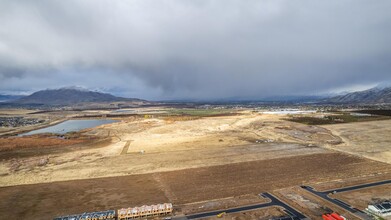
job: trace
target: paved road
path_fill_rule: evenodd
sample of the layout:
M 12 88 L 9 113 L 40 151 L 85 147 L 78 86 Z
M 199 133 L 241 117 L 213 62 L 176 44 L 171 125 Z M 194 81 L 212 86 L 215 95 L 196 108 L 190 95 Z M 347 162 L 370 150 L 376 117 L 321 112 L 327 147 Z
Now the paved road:
M 318 196 L 335 204 L 352 213 L 361 212 L 360 210 L 352 208 L 351 206 L 339 200 L 328 197 L 328 193 L 315 191 L 312 187 L 308 186 L 300 186 L 304 189 Z
M 327 191 L 315 191 L 312 187 L 308 186 L 300 186 L 304 189 L 326 200 L 331 202 L 348 211 L 355 215 L 356 215 L 364 219 L 371 219 L 365 213 L 360 210 L 353 208 L 348 204 L 340 200 L 331 198 L 328 195 L 331 193 L 335 193 L 344 192 L 365 188 L 370 187 L 387 184 L 391 183 L 391 180 L 385 180 L 387 181 L 383 181 L 372 183 L 359 185 L 348 187 L 341 188 Z
M 279 206 L 284 208 L 286 213 L 290 215 L 292 218 L 290 219 L 298 220 L 307 218 L 305 216 L 291 207 L 281 201 L 272 195 L 268 193 L 262 193 L 260 195 L 271 200 L 269 203 L 265 203 L 234 208 L 224 210 L 214 211 L 196 214 L 184 216 L 186 217 L 182 219 L 195 219 L 208 217 L 215 216 L 222 212 L 229 213 L 241 212 L 251 210 L 270 207 L 275 206 Z
M 335 192 L 338 193 L 343 192 L 355 190 L 363 188 L 371 187 L 380 185 L 389 184 L 391 183 L 391 180 L 384 180 L 386 181 L 382 181 L 373 183 L 365 184 L 354 186 L 341 188 L 333 190 L 325 191 L 322 192 L 329 194 L 327 193 L 331 193 Z
M 208 217 L 215 216 L 222 212 L 229 213 L 242 212 L 257 209 L 270 207 L 275 206 L 279 206 L 283 208 L 285 212 L 295 220 L 305 219 L 306 217 L 302 214 L 269 193 L 262 193 L 260 195 L 271 200 L 267 203 L 245 206 L 241 207 L 215 211 L 201 213 L 195 214 L 179 217 L 175 217 L 172 219 L 195 219 Z M 364 219 L 370 219 L 365 213 L 355 208 L 353 208 L 348 204 L 347 204 L 342 201 L 328 197 L 328 194 L 334 192 L 344 192 L 369 187 L 387 184 L 391 183 L 391 180 L 384 181 L 373 183 L 359 185 L 350 187 L 346 187 L 322 192 L 316 191 L 310 186 L 301 186 L 301 187 L 318 196 L 339 206 L 355 215 L 360 217 Z

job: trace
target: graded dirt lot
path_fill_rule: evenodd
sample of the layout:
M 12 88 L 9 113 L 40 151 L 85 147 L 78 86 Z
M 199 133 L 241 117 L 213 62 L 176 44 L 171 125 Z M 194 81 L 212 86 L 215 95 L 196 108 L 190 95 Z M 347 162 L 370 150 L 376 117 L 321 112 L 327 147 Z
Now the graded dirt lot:
M 227 198 L 222 198 L 211 200 L 207 200 L 189 203 L 181 204 L 177 211 L 181 214 L 192 214 L 205 212 L 210 211 L 220 210 L 227 209 L 233 207 L 238 207 L 245 206 L 251 204 L 260 204 L 269 202 L 269 200 L 256 194 L 244 194 L 244 195 L 225 197 Z
M 151 173 L 164 171 L 179 170 L 188 168 L 207 167 L 217 165 L 235 163 L 246 161 L 266 160 L 272 158 L 283 158 L 298 155 L 304 155 L 321 154 L 329 152 L 329 151 L 316 147 L 309 147 L 297 144 L 281 143 L 266 143 L 236 146 L 224 148 L 220 147 L 202 148 L 194 150 L 185 150 L 164 152 L 144 153 L 130 153 L 122 155 L 120 153 L 124 146 L 122 142 L 112 147 L 112 156 L 108 155 L 110 151 L 104 147 L 93 149 L 95 150 L 81 148 L 74 152 L 64 152 L 60 155 L 42 156 L 26 158 L 13 159 L 3 163 L 3 174 L 0 180 L 0 185 L 15 185 L 15 183 L 23 184 L 58 181 L 65 180 L 94 178 L 108 176 L 119 176 L 133 174 Z M 30 159 L 39 160 L 43 158 L 48 158 L 48 163 L 43 166 L 31 166 L 26 169 L 11 170 L 15 163 L 22 164 L 26 164 Z
M 0 202 L 0 219 L 52 219 L 55 217 L 68 214 L 74 214 L 100 210 L 105 210 L 143 204 L 154 204 L 160 202 L 168 202 L 168 200 L 159 188 L 151 175 L 139 175 L 126 178 L 109 178 L 61 182 L 32 185 L 28 185 L 0 188 L 0 198 L 2 198 Z
M 278 190 L 275 191 L 275 195 L 279 197 L 283 201 L 302 213 L 311 219 L 318 220 L 322 220 L 322 214 L 336 212 L 348 219 L 361 219 L 356 216 L 339 207 L 334 204 L 320 198 L 312 194 L 298 186 L 294 186 L 296 187 L 291 187 Z
M 34 217 L 30 219 L 48 219 L 57 215 L 76 213 L 84 211 L 99 210 L 157 203 L 168 201 L 174 203 L 177 208 L 190 203 L 249 194 L 257 195 L 259 193 L 304 184 L 309 185 L 330 180 L 360 176 L 374 175 L 378 172 L 386 173 L 391 172 L 390 165 L 370 160 L 338 153 L 325 153 L 302 156 L 298 156 L 206 167 L 155 173 L 83 180 L 5 187 L 0 189 L 0 208 L 5 211 L 0 215 L 7 216 L 13 215 L 20 219 L 27 217 L 30 213 L 34 216 L 42 216 L 42 218 Z
M 307 184 L 319 182 L 324 182 L 335 179 L 372 174 L 376 172 L 391 172 L 390 165 L 356 157 L 337 153 L 329 153 L 325 154 L 317 154 L 248 162 L 237 163 L 224 165 L 182 170 L 154 174 L 158 180 L 168 187 L 165 189 L 170 200 L 174 202 L 185 203 L 189 202 L 207 200 L 215 198 L 223 198 L 229 196 L 263 192 L 290 186 Z
M 348 192 L 338 193 L 331 196 L 332 198 L 336 198 L 346 202 L 350 204 L 359 209 L 363 210 L 368 207 L 367 206 L 373 202 L 377 202 L 391 199 L 391 184 L 386 184 L 388 185 L 385 185 L 373 187 L 356 190 Z
M 266 208 L 262 209 L 254 210 L 238 213 L 233 213 L 225 214 L 221 217 L 220 218 L 216 216 L 211 217 L 207 218 L 203 218 L 206 220 L 215 220 L 219 219 L 228 220 L 245 220 L 249 219 L 268 220 L 274 218 L 285 216 L 286 216 L 286 213 L 279 207 L 272 207 L 270 208 Z
M 291 187 L 275 190 L 273 193 L 288 204 L 289 204 L 312 219 L 322 219 L 321 215 L 325 213 L 336 212 L 350 219 L 359 219 L 358 217 L 335 205 L 305 190 L 298 186 Z M 391 198 L 389 194 L 391 185 L 382 185 L 379 186 L 367 188 L 341 193 L 330 195 L 333 198 L 339 199 L 361 210 L 365 209 L 369 203 L 375 200 Z M 318 191 L 327 191 L 339 188 L 347 187 L 391 179 L 391 172 L 387 173 L 383 173 L 379 175 L 365 175 L 353 177 L 349 177 L 340 179 L 335 179 L 331 181 L 312 183 L 310 186 L 314 187 Z
M 336 179 L 332 181 L 325 182 L 321 182 L 314 184 L 310 185 L 312 187 L 318 191 L 328 191 L 340 188 L 348 187 L 358 185 L 362 185 L 364 184 L 377 182 L 391 179 L 391 172 L 382 173 L 381 171 L 376 173 L 378 175 L 364 175 L 360 177 L 359 176 L 351 178 L 346 178 Z
M 64 146 L 60 148 L 53 146 L 48 148 L 32 147 L 34 142 L 28 148 L 14 151 L 12 160 L 3 160 L 0 164 L 0 186 L 5 186 L 67 180 L 80 179 L 148 173 L 218 165 L 248 161 L 252 161 L 329 152 L 319 146 L 328 143 L 338 142 L 339 138 L 332 135 L 326 129 L 314 126 L 309 126 L 291 122 L 280 120 L 281 116 L 265 115 L 248 112 L 243 112 L 239 115 L 211 117 L 197 117 L 184 120 L 182 116 L 147 118 L 134 116 L 122 118 L 120 122 L 104 125 L 83 131 L 82 135 L 110 139 L 111 143 L 93 145 L 96 147 L 70 147 Z M 23 164 L 30 160 L 38 161 L 42 159 L 49 160 L 44 166 L 31 166 L 27 169 L 13 170 L 15 163 Z M 43 152 L 45 158 L 32 154 L 30 159 L 26 156 L 37 148 L 38 152 Z M 5 158 L 5 152 L 0 152 L 0 157 Z M 56 151 L 44 150 L 50 148 Z
M 338 136 L 343 140 L 343 143 L 339 145 L 331 145 L 327 147 L 348 153 L 363 156 L 375 160 L 391 163 L 391 120 L 384 120 L 382 121 L 376 121 L 366 122 L 352 123 L 333 125 L 321 126 L 331 131 L 333 135 Z

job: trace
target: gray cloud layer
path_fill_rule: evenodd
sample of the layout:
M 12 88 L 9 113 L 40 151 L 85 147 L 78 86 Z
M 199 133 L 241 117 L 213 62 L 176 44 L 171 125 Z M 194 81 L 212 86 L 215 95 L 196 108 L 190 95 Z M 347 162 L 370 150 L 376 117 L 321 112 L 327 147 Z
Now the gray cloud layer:
M 232 97 L 249 98 L 260 98 L 268 96 L 296 94 L 314 94 L 350 86 L 374 84 L 391 80 L 391 13 L 391 0 L 340 0 L 318 1 L 311 0 L 213 1 L 166 1 L 140 0 L 136 1 L 90 0 L 67 0 L 27 1 L 0 0 L 0 91 L 27 91 L 59 86 L 78 85 L 112 91 L 129 96 L 158 99 L 182 98 L 215 99 Z

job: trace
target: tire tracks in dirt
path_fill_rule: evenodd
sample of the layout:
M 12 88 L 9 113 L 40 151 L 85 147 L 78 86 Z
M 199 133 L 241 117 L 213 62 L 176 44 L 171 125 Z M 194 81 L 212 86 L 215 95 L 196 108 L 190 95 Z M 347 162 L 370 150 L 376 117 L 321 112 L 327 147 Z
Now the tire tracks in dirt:
M 128 140 L 124 146 L 122 150 L 120 155 L 124 155 L 127 154 L 130 144 L 132 141 L 130 140 Z
M 177 197 L 168 185 L 162 180 L 161 175 L 162 174 L 157 173 L 153 173 L 155 174 L 152 174 L 153 179 L 155 180 L 159 188 L 163 191 L 165 196 L 171 201 L 169 202 L 176 203 L 174 202 L 179 200 L 178 199 Z

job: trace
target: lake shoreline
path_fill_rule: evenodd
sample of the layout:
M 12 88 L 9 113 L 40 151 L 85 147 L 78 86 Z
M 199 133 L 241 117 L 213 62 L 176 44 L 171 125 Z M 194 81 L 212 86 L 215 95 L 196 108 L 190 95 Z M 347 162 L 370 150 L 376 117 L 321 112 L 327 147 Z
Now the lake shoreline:
M 16 135 L 20 137 L 38 134 L 48 133 L 61 134 L 65 134 L 69 132 L 78 132 L 78 131 L 86 129 L 95 127 L 106 124 L 110 124 L 113 123 L 118 122 L 118 120 L 112 119 L 69 119 L 65 120 L 62 120 L 55 123 L 49 124 L 46 126 L 40 128 L 17 134 Z M 79 124 L 74 124 L 76 123 L 80 123 L 78 122 L 83 121 L 87 123 L 88 124 L 83 125 Z M 66 126 L 62 128 L 61 126 Z

